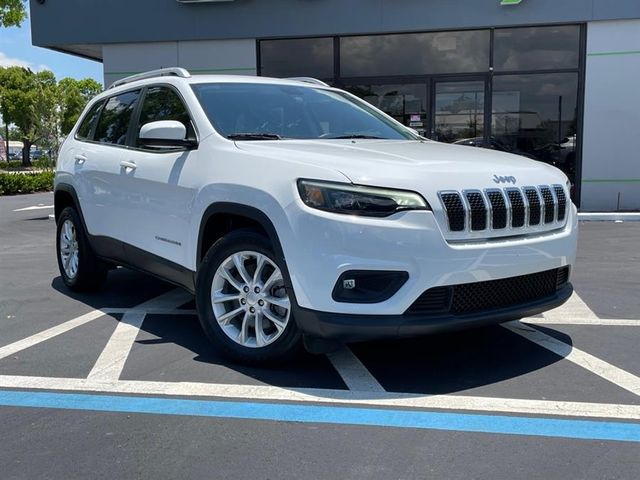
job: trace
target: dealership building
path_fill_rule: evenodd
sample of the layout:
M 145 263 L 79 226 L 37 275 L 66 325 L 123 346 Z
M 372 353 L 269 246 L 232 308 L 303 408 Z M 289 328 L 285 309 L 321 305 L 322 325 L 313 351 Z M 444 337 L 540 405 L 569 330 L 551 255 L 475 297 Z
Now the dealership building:
M 176 66 L 187 68 L 193 74 L 231 74 L 318 78 L 360 96 L 426 137 L 441 141 L 512 152 L 552 164 L 565 171 L 574 184 L 573 197 L 583 211 L 640 210 L 640 84 L 640 0 L 134 0 L 86 0 L 78 1 L 30 0 L 33 44 L 102 61 L 106 86 L 119 78 L 152 69 Z

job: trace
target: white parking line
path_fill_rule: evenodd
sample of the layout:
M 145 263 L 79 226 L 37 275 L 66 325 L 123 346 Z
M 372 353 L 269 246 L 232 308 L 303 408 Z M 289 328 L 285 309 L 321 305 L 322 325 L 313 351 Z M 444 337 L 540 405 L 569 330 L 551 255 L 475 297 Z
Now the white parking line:
M 597 319 L 597 316 L 579 296 L 575 291 L 566 303 L 559 307 L 543 313 L 543 317 L 550 320 L 561 321 L 567 319 L 574 319 L 578 318 L 585 319 Z
M 640 405 L 611 404 L 485 397 L 476 397 L 461 395 L 426 395 L 384 392 L 355 392 L 347 390 L 313 389 L 288 389 L 275 386 L 219 384 L 188 382 L 161 382 L 132 380 L 98 381 L 89 379 L 38 377 L 0 375 L 0 388 L 44 389 L 48 390 L 122 393 L 130 394 L 204 397 L 234 399 L 248 399 L 256 401 L 286 401 L 306 403 L 333 404 L 351 404 L 384 407 L 394 407 L 518 414 L 635 420 L 640 420 Z
M 181 289 L 173 289 L 155 298 L 138 305 L 125 313 L 91 371 L 88 378 L 91 379 L 113 381 L 118 380 L 123 369 L 131 349 L 144 320 L 148 310 L 174 310 L 192 299 L 192 295 Z
M 113 314 L 140 313 L 155 315 L 191 315 L 189 316 L 197 315 L 197 311 L 188 309 L 182 310 L 183 309 L 159 308 L 152 308 L 142 309 L 135 307 L 130 309 L 126 308 L 109 308 L 101 309 L 104 313 Z
M 106 314 L 100 310 L 95 310 L 61 324 L 60 324 L 11 344 L 5 346 L 0 349 L 0 359 L 8 357 L 20 351 L 50 339 L 87 323 Z
M 46 209 L 50 209 L 54 208 L 54 205 L 39 205 L 35 206 L 32 206 L 13 210 L 13 212 L 18 212 L 34 210 Z
M 344 344 L 340 349 L 326 355 L 349 389 L 356 392 L 384 392 L 384 389 L 375 378 L 349 348 Z
M 640 378 L 628 372 L 606 362 L 577 348 L 565 343 L 538 330 L 530 326 L 523 324 L 518 321 L 507 323 L 502 326 L 545 348 L 595 374 L 622 388 L 640 396 Z
M 118 324 L 109 341 L 96 362 L 88 377 L 89 379 L 104 380 L 118 380 L 123 369 L 131 348 L 143 323 L 145 317 L 145 313 L 126 313 Z
M 576 325 L 599 326 L 636 326 L 640 327 L 640 320 L 632 319 L 610 319 L 588 318 L 573 318 L 567 317 L 565 318 L 557 318 L 553 319 L 545 318 L 525 318 L 520 321 L 528 324 L 539 325 Z

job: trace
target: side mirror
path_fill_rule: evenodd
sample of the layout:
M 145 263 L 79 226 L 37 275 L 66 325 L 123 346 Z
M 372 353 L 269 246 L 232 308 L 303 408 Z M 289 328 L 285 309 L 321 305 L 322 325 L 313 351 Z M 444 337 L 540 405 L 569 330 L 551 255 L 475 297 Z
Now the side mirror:
M 142 126 L 139 133 L 139 144 L 150 147 L 167 147 L 192 149 L 197 147 L 197 142 L 194 140 L 185 139 L 187 133 L 186 128 L 181 122 L 170 120 L 165 120 L 148 123 Z

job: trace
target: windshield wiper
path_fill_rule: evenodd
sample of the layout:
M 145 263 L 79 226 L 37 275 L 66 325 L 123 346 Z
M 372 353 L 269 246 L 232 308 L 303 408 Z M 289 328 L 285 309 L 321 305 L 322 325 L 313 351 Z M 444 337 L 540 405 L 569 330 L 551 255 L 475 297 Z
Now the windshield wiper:
M 368 135 L 354 134 L 352 135 L 345 135 L 339 136 L 325 137 L 325 139 L 383 139 L 383 137 L 374 136 Z
M 269 133 L 235 133 L 225 137 L 231 140 L 279 140 L 283 138 L 277 134 Z

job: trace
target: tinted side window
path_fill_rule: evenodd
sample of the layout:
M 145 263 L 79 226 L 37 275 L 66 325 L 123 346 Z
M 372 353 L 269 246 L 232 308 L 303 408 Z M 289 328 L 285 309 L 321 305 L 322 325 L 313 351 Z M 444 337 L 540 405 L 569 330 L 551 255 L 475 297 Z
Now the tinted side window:
M 195 139 L 195 131 L 186 108 L 178 94 L 173 90 L 167 87 L 152 87 L 147 90 L 144 99 L 137 131 L 139 135 L 141 127 L 148 123 L 169 120 L 177 121 L 185 125 L 187 132 L 187 139 Z
M 128 128 L 134 108 L 140 92 L 135 90 L 134 92 L 129 92 L 110 98 L 103 109 L 95 132 L 94 139 L 99 142 L 104 143 L 122 145 L 126 144 Z
M 101 101 L 94 104 L 83 119 L 77 131 L 76 136 L 79 139 L 89 139 L 93 127 L 97 119 L 100 109 L 104 103 L 104 101 Z

